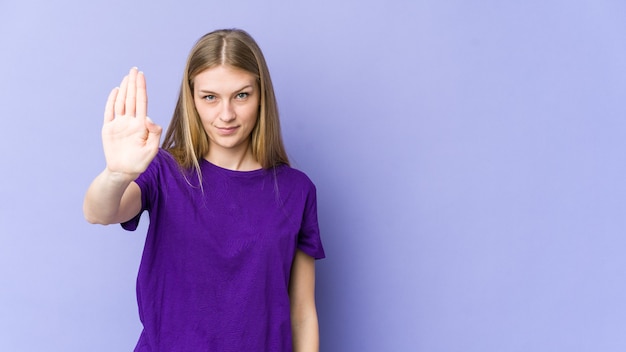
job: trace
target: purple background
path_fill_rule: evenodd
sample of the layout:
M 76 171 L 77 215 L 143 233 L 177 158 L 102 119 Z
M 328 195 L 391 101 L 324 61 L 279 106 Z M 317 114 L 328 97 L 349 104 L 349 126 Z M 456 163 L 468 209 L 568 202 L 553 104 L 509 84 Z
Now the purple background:
M 0 116 L 2 120 L 0 192 L 0 351 L 130 351 L 140 333 L 133 287 L 147 223 L 134 234 L 117 227 L 89 226 L 83 219 L 81 209 L 84 190 L 104 165 L 99 136 L 105 97 L 132 65 L 146 71 L 152 119 L 166 127 L 173 109 L 186 56 L 198 36 L 220 27 L 241 27 L 252 33 L 266 53 L 277 91 L 287 147 L 295 166 L 308 173 L 318 187 L 320 218 L 328 258 L 318 263 L 318 300 L 323 351 L 626 351 L 626 152 L 626 4 L 619 0 L 555 1 L 337 1 L 77 1 L 3 0 L 0 4 Z

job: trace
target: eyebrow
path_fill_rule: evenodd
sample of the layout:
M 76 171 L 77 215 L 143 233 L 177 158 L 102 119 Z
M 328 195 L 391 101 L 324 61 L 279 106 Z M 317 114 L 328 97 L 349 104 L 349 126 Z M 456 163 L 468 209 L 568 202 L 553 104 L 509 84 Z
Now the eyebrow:
M 215 94 L 217 93 L 210 90 L 202 89 L 201 89 L 197 91 L 200 93 L 207 94 Z M 251 85 L 247 85 L 239 89 L 234 91 L 233 93 L 240 92 L 244 90 L 249 88 L 253 88 L 253 86 Z

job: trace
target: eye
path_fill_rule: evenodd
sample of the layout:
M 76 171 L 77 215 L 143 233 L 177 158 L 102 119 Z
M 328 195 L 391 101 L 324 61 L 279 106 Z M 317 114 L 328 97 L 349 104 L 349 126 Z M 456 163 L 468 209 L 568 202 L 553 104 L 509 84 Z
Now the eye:
M 203 96 L 202 99 L 205 100 L 209 101 L 213 101 L 217 98 L 213 95 L 205 95 L 207 96 Z
M 246 99 L 250 94 L 247 92 L 241 92 L 236 95 L 236 98 L 240 100 Z

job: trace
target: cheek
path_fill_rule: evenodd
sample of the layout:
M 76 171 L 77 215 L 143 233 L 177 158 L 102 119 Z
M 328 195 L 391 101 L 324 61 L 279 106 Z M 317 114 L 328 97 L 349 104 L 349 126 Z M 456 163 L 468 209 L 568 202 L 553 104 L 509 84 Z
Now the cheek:
M 256 123 L 257 119 L 258 120 L 260 113 L 261 109 L 260 107 L 260 103 L 259 99 L 255 99 L 253 103 L 252 101 L 250 105 L 250 113 L 253 117 Z
M 196 105 L 196 111 L 201 121 L 206 122 L 211 122 L 215 118 L 214 114 L 211 109 L 206 107 L 201 104 L 200 105 Z
M 201 107 L 198 103 L 197 100 L 194 99 L 194 105 L 196 112 L 201 119 L 203 119 L 203 112 Z
M 241 110 L 240 115 L 241 118 L 244 119 L 249 122 L 254 123 L 258 118 L 259 113 L 259 109 L 254 105 L 249 105 L 251 106 L 247 106 Z

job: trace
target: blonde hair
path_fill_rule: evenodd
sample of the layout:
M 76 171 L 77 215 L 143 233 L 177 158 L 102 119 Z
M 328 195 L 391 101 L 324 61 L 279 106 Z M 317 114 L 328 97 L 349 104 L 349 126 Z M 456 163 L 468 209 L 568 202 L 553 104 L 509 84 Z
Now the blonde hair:
M 227 65 L 247 71 L 256 77 L 261 95 L 258 119 L 251 133 L 250 145 L 253 156 L 266 169 L 282 164 L 290 164 L 282 141 L 277 104 L 268 68 L 261 50 L 253 38 L 245 31 L 238 29 L 224 29 L 211 32 L 200 38 L 192 49 L 187 60 L 176 108 L 161 147 L 170 152 L 184 170 L 194 170 L 201 179 L 200 161 L 209 151 L 209 142 L 194 103 L 193 93 L 194 89 L 194 78 L 207 69 L 221 65 Z

